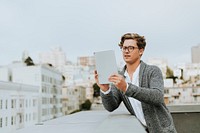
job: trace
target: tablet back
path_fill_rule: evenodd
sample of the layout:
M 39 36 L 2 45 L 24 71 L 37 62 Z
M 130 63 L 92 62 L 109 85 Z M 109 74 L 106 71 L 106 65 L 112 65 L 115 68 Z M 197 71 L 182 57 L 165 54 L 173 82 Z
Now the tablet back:
M 95 61 L 97 73 L 98 73 L 99 83 L 102 84 L 106 84 L 111 83 L 108 80 L 108 79 L 111 74 L 118 73 L 116 60 L 114 50 L 108 50 L 104 51 L 94 52 Z

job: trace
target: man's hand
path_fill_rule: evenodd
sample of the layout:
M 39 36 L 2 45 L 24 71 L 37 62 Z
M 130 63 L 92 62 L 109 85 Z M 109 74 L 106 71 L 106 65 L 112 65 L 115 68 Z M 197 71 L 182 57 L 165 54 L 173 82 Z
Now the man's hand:
M 122 75 L 118 74 L 114 74 L 110 76 L 109 79 L 110 82 L 114 82 L 112 83 L 120 90 L 124 92 L 126 92 L 127 87 L 127 83 L 125 81 L 124 77 Z
M 107 92 L 105 91 L 109 90 L 109 84 L 99 84 L 98 75 L 96 69 L 94 72 L 95 76 L 95 80 L 97 84 L 100 88 L 102 91 Z

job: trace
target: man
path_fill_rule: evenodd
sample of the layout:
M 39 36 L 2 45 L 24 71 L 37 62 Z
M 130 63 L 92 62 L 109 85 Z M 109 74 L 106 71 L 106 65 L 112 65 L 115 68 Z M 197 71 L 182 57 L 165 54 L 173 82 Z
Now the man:
M 109 111 L 113 111 L 118 108 L 121 102 L 123 101 L 126 107 L 130 113 L 136 116 L 141 123 L 145 128 L 147 132 L 152 133 L 177 133 L 173 121 L 173 119 L 164 102 L 164 86 L 162 74 L 160 70 L 157 66 L 148 65 L 141 60 L 141 56 L 143 55 L 145 49 L 146 43 L 144 36 L 141 36 L 135 33 L 127 33 L 122 36 L 119 45 L 122 51 L 123 57 L 126 64 L 120 74 L 114 74 L 109 77 L 109 81 L 113 83 L 112 85 L 106 84 L 99 84 L 98 79 L 98 75 L 95 70 L 95 79 L 98 85 L 101 89 L 101 95 L 103 104 L 105 108 Z

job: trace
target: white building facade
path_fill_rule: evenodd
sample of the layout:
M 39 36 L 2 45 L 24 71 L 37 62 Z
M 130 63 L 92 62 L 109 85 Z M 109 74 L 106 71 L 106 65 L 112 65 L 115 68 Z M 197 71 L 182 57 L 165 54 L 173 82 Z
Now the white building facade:
M 149 58 L 147 61 L 147 63 L 151 65 L 155 65 L 159 67 L 161 69 L 163 76 L 163 78 L 166 78 L 166 74 L 168 63 L 166 59 L 158 58 Z
M 53 49 L 49 52 L 44 52 L 39 55 L 40 57 L 40 63 L 51 64 L 58 70 L 62 73 L 65 78 L 65 80 L 63 84 L 62 92 L 62 96 L 63 114 L 68 114 L 74 111 L 76 111 L 80 109 L 80 105 L 84 102 L 85 99 L 89 99 L 91 102 L 93 99 L 93 90 L 92 86 L 94 82 L 94 58 L 93 56 L 81 57 L 78 58 L 76 63 L 67 62 L 66 59 L 65 53 L 63 52 L 61 48 L 56 48 L 54 49 Z M 82 89 L 79 89 L 81 85 Z
M 175 73 L 176 71 L 175 76 L 180 77 L 182 74 L 183 80 L 187 81 L 185 80 L 191 80 L 189 81 L 193 82 L 193 86 L 195 86 L 195 81 L 196 83 L 199 79 L 200 81 L 200 63 L 187 63 L 183 64 L 179 64 L 175 66 L 174 71 Z
M 3 133 L 7 133 L 22 128 L 32 125 L 38 122 L 38 104 L 39 92 L 38 94 L 39 87 L 37 86 L 28 85 L 16 83 L 1 81 L 0 82 L 0 132 Z
M 164 91 L 165 93 L 165 98 L 166 104 L 173 105 L 190 104 L 200 104 L 200 87 L 167 87 L 167 89 L 166 87 Z
M 62 116 L 62 104 L 61 97 L 63 78 L 61 73 L 52 67 L 45 65 L 37 65 L 35 66 L 28 66 L 13 68 L 12 71 L 12 80 L 13 82 L 25 84 L 39 86 L 39 92 L 38 90 L 39 95 L 38 104 L 38 123 L 48 120 L 61 116 Z

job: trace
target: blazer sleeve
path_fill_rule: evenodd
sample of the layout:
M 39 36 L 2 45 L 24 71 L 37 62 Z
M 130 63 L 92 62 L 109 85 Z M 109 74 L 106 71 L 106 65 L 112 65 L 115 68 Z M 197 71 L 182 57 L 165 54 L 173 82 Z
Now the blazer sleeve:
M 104 106 L 104 108 L 110 112 L 111 112 L 118 108 L 122 100 L 122 98 L 121 98 L 119 90 L 116 89 L 114 85 L 111 85 L 111 91 L 107 94 L 102 94 L 104 93 L 100 92 L 101 99 L 102 97 L 102 102 Z

